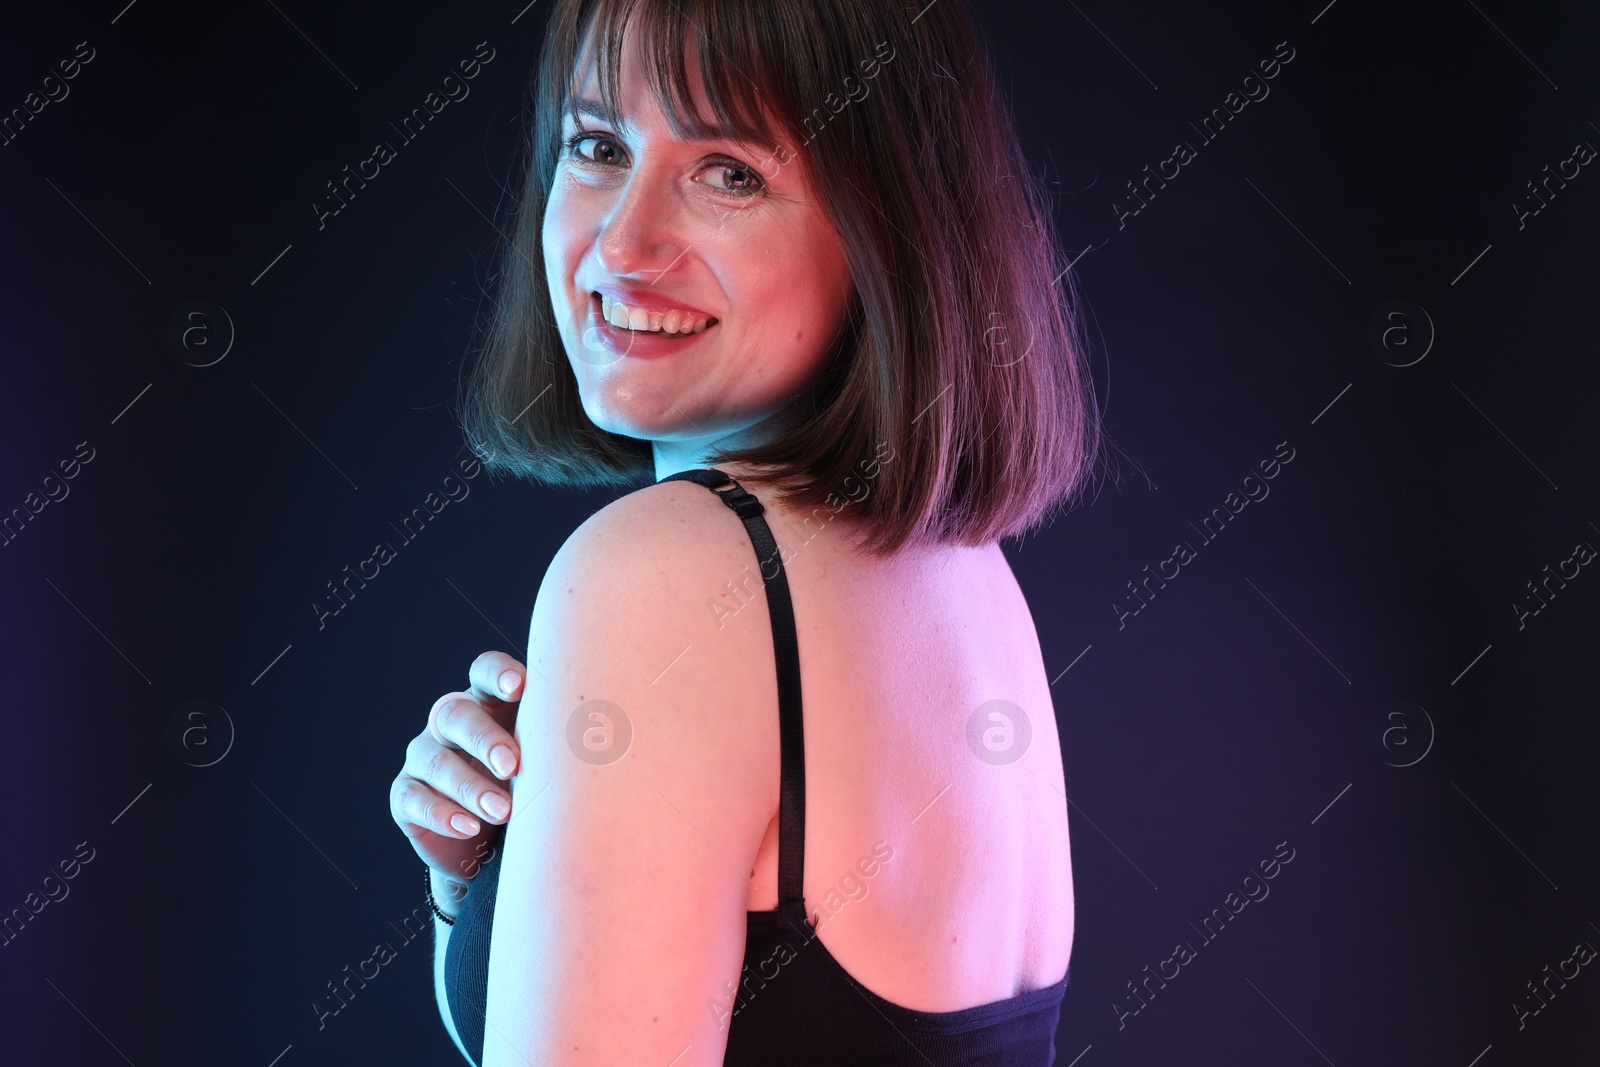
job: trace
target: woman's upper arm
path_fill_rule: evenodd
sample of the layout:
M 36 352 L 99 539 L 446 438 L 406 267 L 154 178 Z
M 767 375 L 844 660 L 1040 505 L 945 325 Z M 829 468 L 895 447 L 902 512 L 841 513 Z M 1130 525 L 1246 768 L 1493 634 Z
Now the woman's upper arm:
M 760 750 L 775 739 L 776 685 L 771 685 L 772 730 L 748 721 L 748 708 L 763 697 L 738 693 L 721 662 L 753 635 L 719 638 L 704 606 L 743 531 L 733 516 L 704 511 L 688 494 L 656 492 L 627 497 L 582 526 L 551 562 L 530 625 L 527 687 L 515 727 L 524 762 L 512 783 L 513 813 L 507 826 L 491 947 L 484 1067 L 555 1063 L 720 1065 L 728 1038 L 722 1006 L 740 976 L 750 875 L 777 793 Z

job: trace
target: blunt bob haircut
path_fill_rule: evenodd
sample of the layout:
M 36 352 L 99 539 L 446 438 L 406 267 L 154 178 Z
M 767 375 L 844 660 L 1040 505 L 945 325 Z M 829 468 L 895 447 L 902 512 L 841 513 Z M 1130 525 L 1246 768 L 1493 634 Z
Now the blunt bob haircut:
M 678 137 L 723 133 L 773 150 L 751 164 L 765 175 L 802 153 L 818 197 L 840 240 L 855 287 L 848 313 L 818 384 L 773 419 L 774 430 L 760 446 L 712 452 L 712 464 L 748 464 L 789 507 L 837 510 L 846 505 L 863 525 L 862 550 L 886 557 L 906 545 L 979 544 L 1019 535 L 1046 521 L 1086 480 L 1099 452 L 1100 430 L 1073 285 L 1047 196 L 1027 159 L 965 0 L 939 0 L 917 15 L 903 0 L 556 0 L 532 82 L 534 113 L 522 149 L 529 158 L 507 246 L 500 253 L 494 297 L 459 415 L 469 443 L 490 470 L 563 487 L 639 486 L 656 480 L 651 442 L 601 430 L 588 418 L 555 321 L 541 249 L 541 227 L 561 152 L 561 122 L 581 54 L 592 55 L 608 117 L 615 123 L 623 30 L 636 15 L 646 82 Z M 694 48 L 711 117 L 695 115 L 685 57 Z

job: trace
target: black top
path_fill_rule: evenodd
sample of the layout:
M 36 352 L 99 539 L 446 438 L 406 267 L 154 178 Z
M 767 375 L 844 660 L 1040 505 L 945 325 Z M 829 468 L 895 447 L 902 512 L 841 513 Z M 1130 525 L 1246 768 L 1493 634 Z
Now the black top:
M 763 505 L 722 470 L 701 467 L 660 480 L 691 480 L 713 491 L 743 519 L 760 561 L 775 643 L 781 738 L 781 774 L 779 824 L 779 906 L 773 911 L 747 911 L 747 939 L 740 988 L 727 999 L 721 1024 L 730 1027 L 724 1065 L 775 1067 L 1049 1067 L 1055 1060 L 1054 1036 L 1070 972 L 1054 985 L 1006 999 L 952 1012 L 920 1012 L 892 1003 L 856 983 L 819 939 L 807 919 L 802 888 L 804 841 L 805 775 L 797 637 L 790 596 L 778 548 L 762 515 Z M 446 997 L 457 1032 L 476 1065 L 482 1061 L 490 938 L 498 881 L 502 840 L 474 879 L 450 935 L 445 964 Z

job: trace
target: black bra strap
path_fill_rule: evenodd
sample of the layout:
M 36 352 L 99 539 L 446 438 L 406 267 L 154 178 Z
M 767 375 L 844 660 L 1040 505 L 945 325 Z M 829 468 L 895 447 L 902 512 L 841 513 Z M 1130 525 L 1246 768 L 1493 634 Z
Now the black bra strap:
M 659 480 L 691 480 L 715 492 L 743 520 L 757 555 L 765 588 L 774 640 L 780 721 L 781 761 L 778 892 L 780 904 L 803 900 L 805 787 L 804 742 L 797 636 L 792 603 L 778 547 L 762 514 L 765 506 L 720 468 L 698 468 L 679 472 Z

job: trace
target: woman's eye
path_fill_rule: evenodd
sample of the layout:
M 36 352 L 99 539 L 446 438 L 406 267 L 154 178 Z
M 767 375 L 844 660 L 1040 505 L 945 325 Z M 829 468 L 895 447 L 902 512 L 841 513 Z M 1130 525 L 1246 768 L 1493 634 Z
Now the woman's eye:
M 581 132 L 567 139 L 565 146 L 570 153 L 587 162 L 608 165 L 615 163 L 618 153 L 616 143 L 603 136 L 585 132 Z M 591 157 L 580 152 L 577 146 L 583 142 L 593 140 L 604 146 L 595 148 L 596 156 Z
M 714 162 L 706 168 L 707 172 L 717 176 L 726 184 L 722 190 L 742 197 L 752 195 L 764 189 L 764 182 L 754 169 L 731 160 Z

